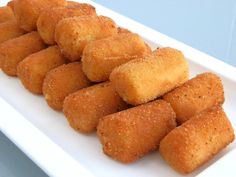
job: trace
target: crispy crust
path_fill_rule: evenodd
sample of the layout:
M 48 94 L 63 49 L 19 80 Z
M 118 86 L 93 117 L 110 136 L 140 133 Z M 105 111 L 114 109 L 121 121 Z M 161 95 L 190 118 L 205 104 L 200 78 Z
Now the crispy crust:
M 130 33 L 132 32 L 128 30 L 128 29 L 120 27 L 118 27 L 118 34 L 126 33 Z
M 37 32 L 32 32 L 21 36 L 4 42 L 0 44 L 0 57 L 2 70 L 8 75 L 11 76 L 16 76 L 18 63 L 24 59 L 26 57 L 31 54 L 39 51 L 45 48 L 45 46 L 42 40 Z
M 92 132 L 96 129 L 99 119 L 104 116 L 110 114 L 117 112 L 126 108 L 127 106 L 118 95 L 113 87 L 110 82 L 104 82 L 106 83 L 97 84 L 93 86 L 86 88 L 80 90 L 72 94 L 65 98 L 63 107 L 63 111 L 71 127 L 83 133 L 87 133 Z
M 17 74 L 22 83 L 26 89 L 27 89 L 31 92 L 37 94 L 42 94 L 42 88 L 44 79 L 47 73 L 54 68 L 58 67 L 66 62 L 66 60 L 62 55 L 60 52 L 59 48 L 57 46 L 53 46 L 30 55 L 18 64 L 17 70 Z
M 110 75 L 110 79 L 115 87 L 120 96 L 128 103 L 135 105 L 145 103 L 165 94 L 167 92 L 184 83 L 188 78 L 189 73 L 188 64 L 181 52 L 175 49 L 169 48 L 162 48 L 157 50 L 157 52 L 153 52 L 153 54 L 146 57 L 133 60 L 114 69 Z
M 13 10 L 11 11 L 14 11 L 14 0 L 12 0 L 8 2 L 7 5 L 9 7 Z
M 76 6 L 56 7 L 46 10 L 40 14 L 40 15 L 37 22 L 37 28 L 40 35 L 44 41 L 45 43 L 50 44 L 50 45 L 55 44 L 54 35 L 56 26 L 60 20 L 64 19 L 65 18 L 78 16 L 89 15 L 96 15 L 96 12 L 94 7 L 88 4 L 84 3 L 75 3 L 77 4 Z
M 140 57 L 144 57 L 146 55 L 151 53 L 151 48 L 147 47 L 145 43 L 139 35 L 132 33 L 123 33 L 121 34 L 115 35 L 107 38 L 90 42 L 85 48 L 83 52 L 82 61 L 83 70 L 89 79 L 94 82 L 99 82 L 108 80 L 110 74 L 114 68 L 120 65 L 129 61 Z
M 19 27 L 16 21 L 14 20 L 9 20 L 9 21 L 2 23 L 0 23 L 0 43 L 1 43 L 10 39 L 12 39 L 20 36 L 24 34 L 26 32 L 20 28 Z
M 71 1 L 67 1 L 67 7 L 75 7 L 80 5 L 80 3 L 79 2 Z
M 43 93 L 47 102 L 48 105 L 52 108 L 56 110 L 62 110 L 63 104 L 65 97 L 74 92 L 80 89 L 87 87 L 92 84 L 90 82 L 82 71 L 82 68 L 81 63 L 77 62 L 72 62 L 74 63 L 65 64 L 54 69 L 50 71 L 47 75 L 44 80 L 43 87 Z
M 196 115 L 186 122 L 177 128 L 172 131 L 161 141 L 159 150 L 162 157 L 166 160 L 169 165 L 177 171 L 184 174 L 192 172 L 194 170 L 212 158 L 216 154 L 224 148 L 230 143 L 234 140 L 234 132 L 230 122 L 224 112 L 221 106 L 215 106 L 204 111 Z
M 12 10 L 9 6 L 3 6 L 5 7 L 0 7 L 0 23 L 1 23 L 11 20 L 15 20 L 15 18 L 14 14 Z
M 91 41 L 111 36 L 115 34 L 117 34 L 117 29 L 116 25 L 113 20 L 107 17 L 101 16 L 83 16 L 79 17 L 74 17 L 63 19 L 60 21 L 56 27 L 55 34 L 55 40 L 59 46 L 62 52 L 66 57 L 72 61 L 79 60 L 82 55 L 83 50 L 87 43 Z M 70 28 L 67 27 L 70 26 Z
M 67 4 L 68 3 L 64 0 L 14 0 L 14 10 L 15 16 L 21 28 L 25 30 L 30 32 L 31 31 L 36 30 L 36 23 L 39 16 L 41 12 L 42 12 L 46 9 L 59 6 L 66 6 Z
M 103 117 L 100 121 L 97 129 L 97 133 L 103 148 L 104 153 L 113 158 L 124 163 L 129 163 L 134 161 L 140 158 L 146 154 L 151 151 L 156 150 L 162 138 L 176 126 L 175 118 L 175 114 L 169 103 L 162 100 L 158 100 L 136 107 Z
M 203 73 L 188 81 L 181 86 L 170 92 L 165 95 L 164 95 L 163 99 L 170 103 L 175 111 L 176 113 L 177 118 L 177 122 L 181 124 L 182 123 L 188 120 L 189 118 L 205 109 L 211 107 L 215 105 L 222 105 L 224 102 L 224 93 L 223 86 L 219 77 L 216 75 L 212 73 Z

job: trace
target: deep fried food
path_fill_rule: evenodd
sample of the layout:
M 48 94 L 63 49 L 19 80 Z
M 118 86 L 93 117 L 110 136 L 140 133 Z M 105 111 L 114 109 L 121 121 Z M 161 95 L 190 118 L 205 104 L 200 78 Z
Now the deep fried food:
M 127 106 L 118 95 L 113 87 L 110 82 L 107 82 L 99 84 L 86 88 L 82 89 L 76 92 L 71 94 L 67 97 L 65 99 L 63 107 L 63 111 L 71 127 L 81 132 L 86 133 L 92 132 L 96 129 L 99 119 L 106 115 L 114 113 L 126 108 Z
M 24 34 L 26 32 L 20 28 L 19 27 L 16 21 L 14 20 L 10 20 L 3 23 L 0 23 L 0 43 L 1 43 L 10 39 L 12 39 L 20 36 Z
M 230 122 L 224 112 L 221 106 L 215 106 L 200 113 L 196 115 L 186 122 L 172 131 L 161 141 L 159 150 L 162 156 L 172 168 L 181 173 L 189 173 L 191 172 L 212 158 L 216 154 L 224 148 L 230 143 L 234 140 L 234 132 Z
M 99 82 L 108 80 L 110 74 L 114 68 L 122 64 L 134 59 L 139 58 L 151 53 L 150 47 L 147 47 L 145 43 L 139 35 L 132 33 L 123 33 L 119 34 L 106 38 L 90 42 L 85 48 L 83 52 L 82 61 L 82 67 L 84 72 L 89 79 L 94 82 Z
M 97 129 L 97 133 L 100 140 L 103 146 L 104 153 L 111 157 L 124 163 L 129 163 L 134 161 L 140 158 L 149 152 L 157 149 L 162 138 L 173 129 L 176 127 L 175 114 L 169 103 L 162 100 L 157 100 L 152 102 L 129 109 L 113 114 L 103 117 L 99 122 Z
M 44 79 L 47 73 L 54 68 L 58 67 L 66 62 L 66 60 L 62 55 L 60 52 L 59 48 L 57 46 L 53 46 L 30 55 L 18 64 L 17 70 L 17 74 L 22 83 L 26 89 L 27 89 L 31 92 L 37 94 L 42 94 L 42 88 Z
M 115 23 L 110 18 L 102 16 L 82 16 L 80 17 L 74 17 L 63 19 L 59 22 L 56 28 L 55 33 L 55 40 L 59 46 L 63 54 L 67 57 L 72 61 L 79 60 L 82 54 L 84 48 L 89 41 L 91 41 L 107 37 L 112 35 L 117 34 L 117 28 Z
M 222 105 L 224 102 L 224 91 L 223 86 L 219 77 L 212 73 L 203 73 L 192 79 L 188 81 L 181 86 L 163 96 L 163 99 L 170 103 L 176 113 L 177 121 L 180 124 L 186 121 L 191 117 L 205 109 L 211 107 L 215 105 Z
M 45 43 L 50 44 L 50 45 L 55 44 L 54 35 L 56 26 L 60 20 L 64 19 L 65 18 L 78 16 L 89 15 L 96 15 L 96 12 L 94 7 L 85 3 L 75 3 L 78 5 L 71 7 L 72 6 L 62 7 L 55 7 L 51 9 L 46 10 L 40 14 L 40 15 L 37 22 L 37 28 L 40 35 L 44 41 Z
M 128 29 L 120 27 L 118 27 L 118 32 L 119 34 L 124 33 L 131 33 Z
M 81 3 L 73 1 L 67 1 L 67 7 L 73 7 L 80 6 Z
M 189 73 L 188 68 L 188 64 L 181 52 L 175 49 L 169 48 L 161 48 L 154 52 L 150 55 L 145 58 L 135 59 L 114 69 L 110 75 L 110 79 L 115 87 L 120 96 L 127 102 L 134 105 L 145 103 L 158 97 L 162 95 L 180 85 L 184 83 L 188 78 Z
M 18 63 L 31 54 L 39 51 L 45 48 L 45 46 L 42 40 L 37 32 L 32 32 L 21 36 L 4 42 L 0 44 L 0 61 L 2 69 L 7 75 L 12 76 L 16 76 L 17 68 Z
M 14 20 L 15 18 L 14 14 L 12 10 L 9 6 L 3 6 L 5 7 L 0 7 L 0 23 L 6 22 L 6 21 L 10 20 Z
M 90 86 L 91 84 L 90 82 L 82 71 L 82 67 L 80 62 L 75 62 L 67 64 L 58 67 L 50 71 L 47 75 L 44 80 L 43 87 L 43 93 L 47 102 L 50 107 L 56 110 L 62 110 L 63 104 L 65 97 L 74 92 L 80 89 Z
M 68 3 L 64 0 L 14 0 L 14 10 L 15 16 L 18 22 L 20 27 L 25 30 L 30 32 L 31 31 L 36 30 L 36 23 L 39 16 L 41 12 L 42 12 L 46 9 L 59 6 L 66 6 L 67 4 Z
M 14 0 L 12 0 L 8 2 L 7 5 L 9 7 L 14 11 Z

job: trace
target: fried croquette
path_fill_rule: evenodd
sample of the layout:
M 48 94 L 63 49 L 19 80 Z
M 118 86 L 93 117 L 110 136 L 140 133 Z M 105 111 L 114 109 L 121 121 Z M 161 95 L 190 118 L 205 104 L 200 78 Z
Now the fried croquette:
M 71 63 L 62 65 L 50 71 L 46 76 L 44 80 L 43 87 L 43 93 L 47 102 L 48 105 L 52 108 L 56 110 L 62 110 L 63 104 L 65 97 L 74 92 L 80 89 L 90 86 L 91 84 L 90 82 L 85 75 L 82 70 L 82 67 L 80 62 L 73 62 Z
M 53 7 L 62 6 L 66 6 L 67 4 L 68 3 L 64 0 L 14 0 L 14 10 L 15 16 L 18 22 L 20 27 L 28 32 L 36 30 L 36 23 L 41 12 L 42 12 L 47 9 L 49 9 Z
M 1 43 L 10 39 L 12 39 L 20 36 L 24 34 L 26 32 L 20 28 L 15 20 L 10 20 L 3 23 L 0 23 L 0 43 Z
M 157 149 L 162 138 L 173 129 L 176 127 L 175 114 L 169 103 L 162 100 L 157 100 L 152 102 L 145 104 L 129 109 L 113 114 L 103 117 L 99 122 L 97 129 L 97 133 L 103 148 L 104 153 L 112 158 L 125 163 L 129 163 L 134 161 L 142 157 L 149 152 Z
M 0 7 L 0 23 L 1 23 L 11 20 L 15 20 L 15 18 L 14 14 L 12 10 L 9 6 L 3 6 L 5 7 Z
M 17 67 L 18 63 L 31 54 L 39 51 L 45 48 L 45 46 L 43 42 L 38 33 L 34 31 L 35 32 L 28 33 L 16 38 L 12 39 L 11 39 L 0 44 L 0 61 L 2 69 L 7 75 L 12 76 L 16 76 L 17 72 Z
M 162 95 L 178 86 L 182 84 L 188 79 L 189 73 L 188 64 L 181 52 L 175 49 L 171 48 L 161 48 L 152 54 L 146 57 L 133 60 L 114 69 L 110 75 L 110 79 L 116 90 L 123 100 L 133 105 L 138 105 L 152 100 Z
M 161 141 L 159 150 L 161 155 L 164 159 L 172 168 L 181 173 L 185 174 L 191 172 L 209 160 L 234 140 L 234 132 L 230 122 L 228 119 L 221 106 L 214 106 L 194 116 L 180 126 L 171 131 L 165 138 Z
M 75 7 L 80 6 L 81 3 L 73 1 L 67 1 L 67 7 Z
M 89 15 L 96 15 L 96 12 L 94 7 L 85 3 L 77 3 L 77 6 L 72 6 L 74 7 L 69 6 L 63 7 L 57 7 L 50 9 L 46 10 L 40 14 L 40 15 L 37 22 L 37 28 L 40 35 L 44 41 L 45 43 L 50 44 L 50 45 L 55 44 L 54 35 L 56 26 L 60 20 L 64 19 L 65 18 L 78 16 Z
M 163 99 L 168 102 L 169 102 L 176 113 L 176 118 L 178 123 L 181 124 L 188 120 L 191 117 L 207 108 L 211 107 L 215 105 L 222 105 L 224 102 L 224 91 L 223 86 L 219 77 L 216 75 L 212 73 L 203 73 L 188 81 L 181 86 L 163 96 Z
M 131 33 L 128 29 L 120 27 L 118 27 L 118 34 L 127 33 Z
M 22 83 L 26 89 L 35 94 L 42 94 L 42 88 L 44 79 L 47 73 L 51 70 L 65 63 L 66 59 L 64 58 L 60 52 L 59 48 L 56 46 L 52 46 L 47 48 L 36 53 L 30 55 L 18 64 L 17 70 L 17 74 Z
M 117 112 L 126 108 L 127 106 L 115 91 L 113 87 L 110 82 L 104 82 L 106 83 L 97 84 L 93 86 L 82 89 L 76 92 L 71 94 L 65 98 L 63 107 L 63 111 L 71 127 L 83 133 L 89 133 L 95 131 L 98 123 L 99 119 L 106 115 L 108 115 Z
M 123 33 L 119 34 L 106 38 L 90 42 L 85 48 L 83 52 L 82 59 L 82 67 L 84 72 L 89 79 L 94 82 L 99 82 L 109 80 L 109 76 L 113 69 L 118 66 L 131 60 L 142 57 L 146 55 L 151 53 L 150 47 L 147 47 L 145 43 L 139 35 L 132 33 Z
M 14 13 L 14 0 L 12 0 L 8 2 L 7 5 L 7 6 L 11 8 Z
M 83 16 L 79 17 L 74 17 L 63 19 L 60 21 L 56 27 L 55 34 L 55 40 L 59 46 L 62 52 L 66 57 L 72 61 L 79 60 L 80 60 L 84 48 L 88 42 L 99 39 L 111 36 L 115 34 L 117 34 L 117 29 L 116 25 L 114 21 L 107 17 L 101 16 Z

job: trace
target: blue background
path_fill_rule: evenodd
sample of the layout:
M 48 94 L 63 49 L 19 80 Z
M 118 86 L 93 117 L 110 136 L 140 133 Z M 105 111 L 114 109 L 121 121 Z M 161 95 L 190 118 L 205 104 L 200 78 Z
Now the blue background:
M 143 1 L 131 0 L 94 0 L 94 1 L 107 7 L 117 12 L 133 19 L 143 24 L 161 32 L 200 50 L 226 62 L 235 66 L 236 66 L 236 0 L 153 0 L 147 0 Z M 47 177 L 47 175 L 41 170 L 12 143 L 0 132 L 0 177 Z
M 189 45 L 213 56 L 230 64 L 236 65 L 236 0 L 147 0 L 143 1 L 133 0 L 94 0 L 94 1 L 135 20 L 158 31 L 174 38 Z

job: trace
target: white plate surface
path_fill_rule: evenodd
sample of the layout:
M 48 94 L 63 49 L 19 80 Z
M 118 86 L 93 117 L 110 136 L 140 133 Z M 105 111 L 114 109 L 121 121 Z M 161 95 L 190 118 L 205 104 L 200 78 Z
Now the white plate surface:
M 182 176 L 170 168 L 161 158 L 157 151 L 146 156 L 133 164 L 125 165 L 118 162 L 114 161 L 103 154 L 100 144 L 95 133 L 90 135 L 84 135 L 76 132 L 70 128 L 62 113 L 54 111 L 48 107 L 43 97 L 34 95 L 25 90 L 20 82 L 17 78 L 8 77 L 0 71 L 0 130 L 10 139 L 50 176 L 61 177 L 67 176 L 100 177 L 153 177 L 166 176 L 171 177 L 178 176 Z M 184 53 L 190 64 L 191 76 L 195 76 L 198 72 L 211 71 L 216 73 L 220 76 L 224 83 L 226 100 L 224 106 L 225 110 L 236 130 L 236 120 L 233 113 L 236 109 L 236 70 L 235 68 L 194 49 L 151 29 L 129 19 L 90 1 L 84 1 L 96 6 L 98 14 L 109 16 L 116 21 L 118 25 L 140 34 L 154 49 L 158 46 L 168 46 L 176 48 L 180 50 Z M 209 162 L 199 169 L 187 176 L 195 176 L 200 173 L 204 175 L 204 170 L 211 166 L 209 169 L 219 169 L 214 167 L 214 163 L 222 160 L 218 160 L 236 147 L 236 141 Z M 224 165 L 229 165 L 233 158 L 229 161 L 224 160 Z

